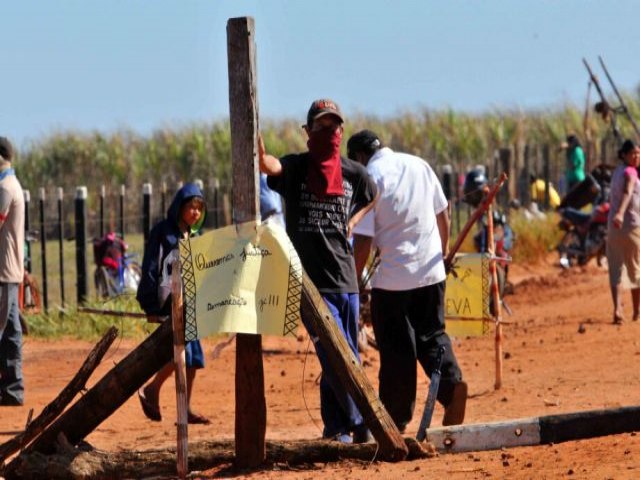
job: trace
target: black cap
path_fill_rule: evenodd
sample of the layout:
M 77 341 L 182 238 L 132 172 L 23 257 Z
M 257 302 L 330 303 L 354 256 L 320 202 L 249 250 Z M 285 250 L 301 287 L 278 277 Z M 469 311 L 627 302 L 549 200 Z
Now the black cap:
M 382 144 L 377 134 L 370 130 L 365 129 L 356 133 L 350 137 L 347 143 L 347 149 L 348 157 L 353 159 L 354 155 L 359 152 L 363 152 L 370 154 L 380 148 Z
M 13 148 L 9 140 L 5 137 L 0 137 L 0 157 L 7 161 L 11 161 L 13 157 Z
M 339 118 L 340 122 L 344 123 L 343 117 L 339 107 L 335 102 L 329 99 L 320 99 L 316 100 L 312 103 L 307 116 L 307 126 L 311 126 L 315 120 L 323 116 L 330 114 L 334 115 Z

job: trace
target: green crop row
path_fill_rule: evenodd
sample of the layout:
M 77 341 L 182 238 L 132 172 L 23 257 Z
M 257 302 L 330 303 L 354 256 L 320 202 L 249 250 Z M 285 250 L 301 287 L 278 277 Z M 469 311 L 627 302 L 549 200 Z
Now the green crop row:
M 30 142 L 20 151 L 17 164 L 24 187 L 34 191 L 39 188 L 63 187 L 70 192 L 78 185 L 86 185 L 90 191 L 97 191 L 103 185 L 114 192 L 122 185 L 137 189 L 144 183 L 175 185 L 179 181 L 201 178 L 207 183 L 215 179 L 222 185 L 230 186 L 230 171 L 231 141 L 228 121 L 222 120 L 208 124 L 196 124 L 187 127 L 157 130 L 147 137 L 139 135 L 130 130 L 121 130 L 113 133 L 61 131 Z M 475 114 L 445 110 L 436 111 L 427 109 L 411 111 L 388 118 L 357 114 L 347 118 L 345 137 L 362 128 L 369 128 L 379 133 L 385 143 L 395 149 L 422 156 L 436 166 L 448 163 L 459 165 L 488 164 L 497 148 L 547 144 L 556 148 L 569 132 L 577 133 L 583 142 L 591 141 L 594 155 L 599 155 L 600 140 L 608 135 L 609 125 L 594 113 L 585 118 L 582 109 L 570 104 L 558 108 L 535 111 L 507 110 L 497 109 L 491 112 Z M 261 129 L 268 151 L 276 155 L 304 150 L 307 142 L 298 120 L 263 121 Z M 626 95 L 630 111 L 636 117 L 640 112 L 640 103 L 636 96 Z M 631 135 L 632 131 L 626 120 L 619 120 L 624 135 Z

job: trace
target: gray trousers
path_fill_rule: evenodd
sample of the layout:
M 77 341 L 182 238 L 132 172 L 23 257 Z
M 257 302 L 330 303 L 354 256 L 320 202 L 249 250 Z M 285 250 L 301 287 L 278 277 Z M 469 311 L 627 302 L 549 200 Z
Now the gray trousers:
M 22 404 L 24 400 L 24 385 L 22 373 L 22 331 L 19 318 L 18 291 L 19 285 L 15 283 L 0 283 L 0 402 L 7 404 Z

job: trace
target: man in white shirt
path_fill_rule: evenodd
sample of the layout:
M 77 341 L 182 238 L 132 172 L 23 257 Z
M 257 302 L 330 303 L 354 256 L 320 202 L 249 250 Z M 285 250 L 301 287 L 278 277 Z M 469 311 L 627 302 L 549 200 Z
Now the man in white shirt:
M 12 167 L 13 150 L 8 138 L 0 137 L 0 406 L 21 406 L 24 402 L 24 384 L 22 374 L 22 331 L 19 318 L 18 297 L 19 284 L 23 281 L 24 271 L 24 230 L 25 208 L 23 191 Z
M 448 252 L 450 218 L 448 204 L 437 176 L 425 161 L 412 155 L 397 153 L 383 146 L 377 135 L 369 130 L 363 130 L 350 137 L 347 146 L 349 157 L 365 165 L 378 188 L 379 200 L 354 230 L 354 244 L 357 274 L 361 277 L 373 244 L 380 252 L 380 265 L 372 279 L 371 306 L 373 327 L 380 353 L 380 397 L 399 429 L 403 431 L 412 418 L 416 400 L 417 360 L 430 378 L 436 366 L 439 347 L 445 346 L 440 384 L 437 399 L 445 408 L 443 426 L 463 423 L 467 396 L 467 386 L 462 377 L 444 322 L 444 299 L 446 275 L 443 259 Z

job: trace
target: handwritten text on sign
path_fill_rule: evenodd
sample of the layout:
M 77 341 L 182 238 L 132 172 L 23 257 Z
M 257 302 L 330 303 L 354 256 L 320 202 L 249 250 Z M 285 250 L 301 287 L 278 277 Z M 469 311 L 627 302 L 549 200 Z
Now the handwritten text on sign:
M 201 236 L 184 240 L 180 244 L 182 275 L 185 291 L 186 328 L 185 335 L 187 340 L 223 332 L 231 332 L 278 335 L 294 335 L 299 318 L 302 272 L 299 259 L 283 229 L 276 225 L 249 222 L 211 231 Z
M 485 321 L 491 319 L 489 308 L 489 258 L 487 254 L 460 254 L 455 256 L 454 269 L 447 277 L 445 299 L 445 307 L 446 329 L 451 336 L 465 336 L 482 335 L 486 329 Z

